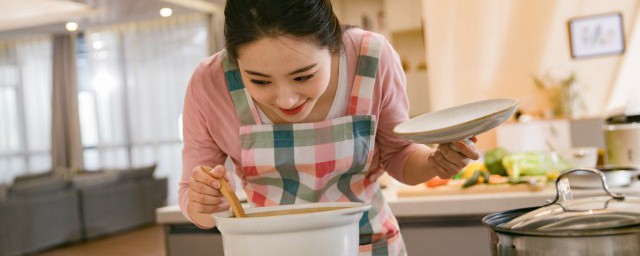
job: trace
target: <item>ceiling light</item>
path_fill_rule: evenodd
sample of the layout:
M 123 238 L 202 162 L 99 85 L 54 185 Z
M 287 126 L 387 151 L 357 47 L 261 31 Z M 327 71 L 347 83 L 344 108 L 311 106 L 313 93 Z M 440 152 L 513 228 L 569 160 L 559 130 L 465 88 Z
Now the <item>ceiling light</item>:
M 93 48 L 96 50 L 100 50 L 102 49 L 104 45 L 102 41 L 94 41 L 92 44 Z
M 65 26 L 66 29 L 71 32 L 77 31 L 78 27 L 78 23 L 74 22 L 67 22 Z
M 159 12 L 162 17 L 167 17 L 171 16 L 173 12 L 171 8 L 161 8 Z

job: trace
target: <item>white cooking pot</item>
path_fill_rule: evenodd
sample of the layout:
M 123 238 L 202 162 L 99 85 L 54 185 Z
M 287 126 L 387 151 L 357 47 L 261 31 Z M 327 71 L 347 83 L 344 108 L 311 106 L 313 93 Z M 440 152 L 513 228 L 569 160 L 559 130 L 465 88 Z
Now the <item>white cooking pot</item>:
M 627 123 L 625 124 L 617 124 L 607 125 L 605 128 L 605 137 L 607 157 L 607 165 L 640 167 L 640 123 Z
M 253 208 L 245 209 L 246 214 L 296 209 L 331 207 L 348 207 L 341 209 L 308 213 L 262 217 L 234 218 L 232 212 L 224 212 L 213 214 L 217 227 L 222 234 L 224 251 L 225 256 L 248 256 L 252 255 L 271 256 L 298 256 L 302 255 L 309 256 L 357 256 L 359 247 L 359 221 L 365 211 L 372 207 L 368 204 L 358 203 L 314 203 L 310 204 L 301 204 Z

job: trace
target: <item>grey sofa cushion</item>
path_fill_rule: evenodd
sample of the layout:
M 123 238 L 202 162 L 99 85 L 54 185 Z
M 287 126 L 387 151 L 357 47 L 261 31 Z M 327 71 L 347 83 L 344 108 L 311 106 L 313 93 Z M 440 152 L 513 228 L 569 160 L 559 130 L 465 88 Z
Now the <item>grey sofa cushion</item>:
M 132 168 L 125 170 L 119 171 L 120 180 L 123 181 L 135 181 L 151 179 L 153 178 L 153 174 L 156 168 L 156 164 L 152 164 L 154 165 L 142 167 Z
M 126 230 L 143 225 L 155 222 L 155 210 L 165 205 L 167 192 L 167 178 L 142 180 L 133 182 L 121 182 L 111 185 L 79 190 L 82 210 L 82 215 L 85 238 L 92 239 L 102 236 Z
M 7 197 L 8 195 L 7 196 L 8 185 L 6 184 L 0 184 L 0 201 L 4 201 Z
M 105 171 L 101 172 L 84 172 L 80 174 L 75 175 L 72 179 L 72 183 L 74 187 L 82 189 L 101 186 L 107 185 L 115 183 L 119 180 L 119 174 L 114 171 Z
M 10 187 L 9 192 L 11 197 L 16 196 L 16 197 L 25 196 L 32 196 L 42 194 L 46 194 L 63 191 L 69 187 L 69 182 L 64 180 L 60 177 L 49 176 L 51 177 L 46 177 L 34 179 L 23 180 L 16 182 Z
M 13 183 L 19 183 L 28 181 L 33 180 L 41 179 L 45 179 L 50 177 L 53 176 L 53 172 L 51 170 L 43 172 L 34 174 L 28 174 L 22 175 L 15 177 Z
M 0 255 L 34 255 L 39 252 L 62 244 L 79 241 L 82 235 L 81 224 L 81 215 L 79 209 L 79 194 L 73 190 L 66 190 L 58 193 L 45 193 L 41 195 L 29 197 L 10 197 L 4 202 L 0 203 Z

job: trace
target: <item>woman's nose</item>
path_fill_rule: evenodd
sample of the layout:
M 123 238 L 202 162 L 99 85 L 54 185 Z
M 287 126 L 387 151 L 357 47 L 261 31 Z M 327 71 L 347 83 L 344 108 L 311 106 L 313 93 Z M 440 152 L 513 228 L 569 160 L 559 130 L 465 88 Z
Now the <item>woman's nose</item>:
M 293 90 L 286 88 L 284 89 L 280 89 L 277 96 L 276 101 L 276 103 L 279 108 L 286 109 L 290 109 L 294 107 L 298 101 L 298 96 Z

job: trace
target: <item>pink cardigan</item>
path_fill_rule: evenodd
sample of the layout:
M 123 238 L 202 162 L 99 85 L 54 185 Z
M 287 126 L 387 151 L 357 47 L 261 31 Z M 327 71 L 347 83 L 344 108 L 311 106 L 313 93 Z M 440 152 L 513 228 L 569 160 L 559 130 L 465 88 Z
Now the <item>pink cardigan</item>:
M 184 141 L 182 171 L 182 176 L 179 186 L 179 205 L 186 218 L 191 219 L 187 214 L 188 194 L 188 182 L 193 168 L 199 165 L 210 166 L 223 165 L 227 156 L 231 158 L 236 167 L 241 166 L 239 129 L 240 125 L 232 100 L 228 91 L 221 62 L 220 52 L 201 62 L 194 72 L 186 92 L 183 114 L 183 137 Z M 408 119 L 408 101 L 405 90 L 406 80 L 398 55 L 386 39 L 383 44 L 372 101 L 373 106 L 372 115 L 378 116 L 377 131 L 373 160 L 367 175 L 379 175 L 385 170 L 398 181 L 403 181 L 403 167 L 406 160 L 420 145 L 409 143 L 395 136 L 392 131 L 396 125 Z M 348 69 L 347 92 L 350 94 L 355 74 L 363 30 L 352 27 L 343 34 L 343 45 L 346 55 Z M 236 168 L 236 173 L 239 177 L 244 178 L 242 168 Z

